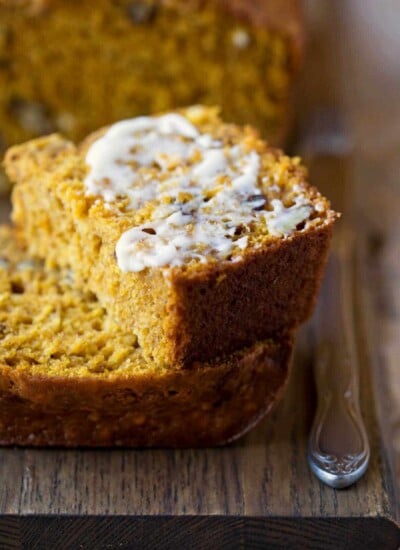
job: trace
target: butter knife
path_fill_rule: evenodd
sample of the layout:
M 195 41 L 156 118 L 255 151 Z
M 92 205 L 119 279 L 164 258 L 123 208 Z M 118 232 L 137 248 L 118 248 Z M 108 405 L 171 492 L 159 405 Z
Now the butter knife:
M 302 152 L 311 167 L 311 172 L 328 182 L 324 185 L 317 184 L 328 196 L 332 196 L 334 208 L 343 213 L 343 219 L 338 222 L 333 241 L 319 300 L 312 324 L 315 339 L 314 372 L 317 395 L 317 408 L 309 439 L 308 459 L 312 472 L 324 483 L 336 489 L 348 487 L 360 479 L 367 469 L 370 455 L 369 443 L 359 404 L 359 366 L 355 335 L 352 258 L 354 250 L 354 233 L 352 226 L 354 194 L 346 170 L 352 146 L 345 135 L 341 114 L 333 109 L 321 109 L 316 111 L 312 117 L 302 142 Z

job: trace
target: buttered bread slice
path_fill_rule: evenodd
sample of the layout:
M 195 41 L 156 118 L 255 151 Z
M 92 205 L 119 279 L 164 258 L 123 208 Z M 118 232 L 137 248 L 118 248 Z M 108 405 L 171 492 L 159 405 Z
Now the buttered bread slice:
M 131 446 L 140 447 L 161 446 L 165 447 L 218 445 L 239 437 L 261 419 L 279 399 L 287 382 L 293 335 L 287 333 L 208 363 L 192 364 L 190 369 L 176 369 L 173 364 L 163 367 L 145 359 L 135 336 L 121 330 L 117 323 L 107 315 L 92 293 L 78 290 L 73 284 L 74 274 L 71 270 L 48 270 L 18 249 L 12 231 L 6 227 L 0 227 L 0 445 L 69 446 Z
M 100 302 L 123 328 L 136 336 L 145 356 L 159 364 L 189 365 L 194 361 L 205 361 L 250 345 L 282 330 L 295 328 L 311 314 L 325 262 L 335 216 L 326 199 L 307 183 L 306 173 L 298 158 L 290 158 L 262 141 L 253 129 L 221 122 L 216 109 L 195 106 L 177 112 L 122 121 L 91 136 L 79 147 L 57 135 L 42 138 L 11 148 L 6 155 L 5 167 L 15 185 L 13 195 L 13 219 L 31 254 L 46 259 L 47 265 L 73 268 L 80 286 L 95 293 Z

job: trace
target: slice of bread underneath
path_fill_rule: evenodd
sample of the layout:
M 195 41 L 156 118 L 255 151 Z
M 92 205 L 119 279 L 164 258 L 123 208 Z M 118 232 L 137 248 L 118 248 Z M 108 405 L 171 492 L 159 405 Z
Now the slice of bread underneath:
M 207 363 L 195 363 L 185 370 L 169 365 L 163 368 L 145 359 L 134 335 L 126 333 L 108 316 L 92 294 L 73 288 L 73 272 L 51 270 L 32 260 L 16 245 L 12 229 L 4 226 L 0 228 L 0 445 L 62 446 L 123 446 L 146 447 L 156 446 L 179 447 L 218 445 L 231 441 L 244 433 L 265 415 L 279 399 L 287 382 L 293 341 L 292 332 L 286 332 L 236 353 Z

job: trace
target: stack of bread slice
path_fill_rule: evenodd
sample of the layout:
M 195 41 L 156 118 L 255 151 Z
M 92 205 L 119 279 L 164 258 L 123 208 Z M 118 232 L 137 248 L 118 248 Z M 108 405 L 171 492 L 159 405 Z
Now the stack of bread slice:
M 223 123 L 216 109 L 197 106 L 171 113 L 122 121 L 93 135 L 78 146 L 56 134 L 10 148 L 5 158 L 5 168 L 13 183 L 13 227 L 0 231 L 0 444 L 81 446 L 198 446 L 223 444 L 240 436 L 268 412 L 281 395 L 287 382 L 295 330 L 313 312 L 336 215 L 318 191 L 307 183 L 307 175 L 298 158 L 290 158 L 262 141 L 252 128 Z

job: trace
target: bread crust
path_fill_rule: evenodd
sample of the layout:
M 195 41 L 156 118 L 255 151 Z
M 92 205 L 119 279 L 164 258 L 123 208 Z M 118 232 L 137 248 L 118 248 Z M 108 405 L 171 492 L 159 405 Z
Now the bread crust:
M 228 265 L 217 265 L 196 276 L 189 277 L 179 273 L 173 281 L 174 296 L 170 306 L 176 311 L 173 334 L 180 335 L 174 338 L 174 356 L 184 365 L 196 360 L 208 360 L 211 348 L 217 354 L 228 353 L 280 332 L 288 327 L 295 328 L 309 318 L 314 308 L 324 270 L 332 233 L 332 225 L 322 227 L 307 235 L 299 234 L 282 242 L 272 245 L 266 250 L 252 250 L 242 261 Z M 213 303 L 216 307 L 206 307 Z
M 265 416 L 280 399 L 288 380 L 293 338 L 288 332 L 274 342 L 259 344 L 234 356 L 211 365 L 194 365 L 190 370 L 165 372 L 161 375 L 142 375 L 107 379 L 36 376 L 0 363 L 0 445 L 87 447 L 194 447 L 222 445 L 240 437 Z

